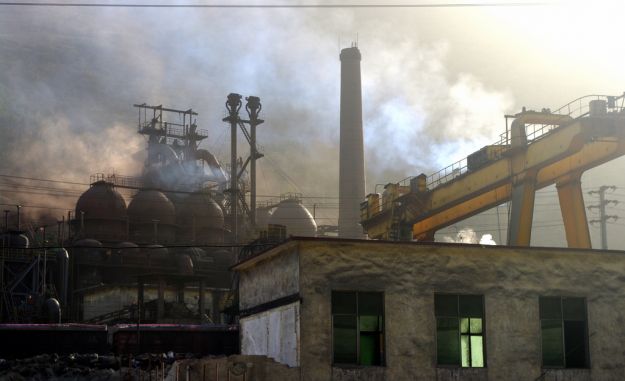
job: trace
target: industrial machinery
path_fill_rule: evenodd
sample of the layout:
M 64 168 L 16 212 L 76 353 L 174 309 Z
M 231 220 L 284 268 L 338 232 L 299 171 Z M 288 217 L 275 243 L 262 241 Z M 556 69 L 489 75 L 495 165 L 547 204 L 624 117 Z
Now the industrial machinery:
M 361 205 L 361 224 L 368 236 L 374 239 L 431 241 L 438 230 L 506 202 L 511 201 L 511 209 L 508 236 L 508 245 L 526 246 L 530 244 L 535 194 L 536 190 L 556 184 L 568 246 L 574 248 L 591 248 L 591 244 L 580 181 L 583 172 L 625 154 L 625 94 L 618 96 L 591 95 L 579 98 L 554 111 L 544 109 L 540 112 L 525 110 L 513 116 L 505 116 L 514 120 L 499 141 L 482 149 L 430 176 L 424 174 L 386 185 L 383 194 L 373 193 Z
M 195 111 L 138 104 L 138 133 L 147 137 L 147 155 L 141 176 L 134 177 L 100 173 L 91 176 L 90 187 L 81 194 L 76 203 L 74 214 L 67 214 L 67 231 L 63 230 L 65 219 L 59 221 L 57 239 L 53 245 L 46 237 L 45 228 L 38 246 L 29 245 L 29 239 L 20 228 L 19 206 L 17 206 L 17 230 L 8 230 L 9 211 L 5 211 L 5 232 L 0 233 L 0 322 L 47 322 L 59 320 L 62 312 L 64 321 L 110 322 L 132 320 L 139 315 L 142 322 L 220 321 L 222 310 L 232 303 L 231 289 L 233 282 L 229 268 L 238 258 L 238 242 L 247 242 L 254 237 L 256 160 L 262 157 L 256 146 L 256 127 L 262 123 L 260 98 L 252 96 L 245 98 L 248 119 L 240 117 L 241 95 L 230 93 L 226 105 L 229 116 L 223 120 L 231 126 L 232 159 L 229 168 L 223 167 L 212 153 L 198 145 L 209 136 L 206 130 L 198 129 Z M 236 154 L 237 132 L 240 128 L 250 144 L 250 157 L 244 162 Z M 189 309 L 184 290 L 197 293 L 197 308 Z M 212 305 L 204 309 L 204 289 Z M 145 301 L 142 291 L 135 294 L 134 289 L 143 290 L 145 284 Z M 246 177 L 250 166 L 251 180 Z M 119 191 L 123 189 L 129 201 Z M 246 203 L 249 192 L 250 206 Z M 157 289 L 157 299 L 152 298 Z

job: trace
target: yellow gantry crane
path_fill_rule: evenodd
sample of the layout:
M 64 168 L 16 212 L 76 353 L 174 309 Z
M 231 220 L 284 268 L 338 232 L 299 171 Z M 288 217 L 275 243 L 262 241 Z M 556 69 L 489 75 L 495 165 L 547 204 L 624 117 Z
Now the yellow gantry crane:
M 580 180 L 584 171 L 625 155 L 625 94 L 618 96 L 591 95 L 579 98 L 557 110 L 523 111 L 513 116 L 505 116 L 514 119 L 498 143 L 487 146 L 463 159 L 430 176 L 424 174 L 386 185 L 383 194 L 373 193 L 361 205 L 361 225 L 371 239 L 434 241 L 435 231 L 506 202 L 512 202 L 508 232 L 508 245 L 530 246 L 535 191 L 555 183 L 557 189 L 568 246 L 574 248 L 592 248 Z

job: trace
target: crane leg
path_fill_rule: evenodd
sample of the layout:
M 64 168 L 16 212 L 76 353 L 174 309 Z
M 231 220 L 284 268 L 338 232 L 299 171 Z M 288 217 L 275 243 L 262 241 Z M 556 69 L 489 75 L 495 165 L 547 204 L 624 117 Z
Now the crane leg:
M 565 229 L 567 242 L 569 248 L 592 248 L 581 186 L 581 173 L 556 181 L 556 186 L 558 193 L 559 201 Z
M 434 242 L 435 240 L 435 235 L 436 231 L 429 231 L 417 236 L 413 236 L 413 240 L 414 239 L 420 242 Z
M 511 211 L 508 232 L 508 245 L 515 246 L 529 246 L 530 244 L 534 206 L 535 194 L 535 176 L 527 176 L 524 180 L 513 186 L 511 197 Z

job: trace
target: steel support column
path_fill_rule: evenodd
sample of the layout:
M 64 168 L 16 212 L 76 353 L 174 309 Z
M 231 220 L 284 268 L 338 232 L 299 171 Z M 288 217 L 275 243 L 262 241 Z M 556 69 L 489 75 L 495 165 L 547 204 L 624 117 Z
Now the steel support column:
M 534 206 L 536 185 L 534 176 L 529 176 L 517 184 L 513 185 L 511 199 L 511 210 L 508 233 L 508 245 L 515 246 L 530 246 Z
M 568 246 L 570 248 L 592 248 L 583 195 L 580 178 L 582 173 L 557 181 L 556 186 L 558 192 L 559 202 L 564 224 Z
M 237 130 L 239 122 L 239 111 L 242 105 L 240 94 L 230 93 L 227 98 L 226 107 L 230 115 L 222 120 L 228 122 L 229 122 L 231 127 L 231 158 L 230 163 L 231 167 L 230 180 L 230 212 L 232 239 L 231 238 L 232 243 L 236 244 L 238 240 L 238 230 L 237 224 L 238 220 L 237 211 L 238 198 L 237 151 Z
M 259 97 L 250 96 L 245 99 L 247 100 L 246 109 L 249 117 L 250 131 L 250 201 L 250 220 L 253 230 L 256 226 L 256 179 L 257 175 L 256 170 L 256 161 L 263 156 L 257 150 L 256 131 L 257 126 L 263 123 L 264 121 L 258 118 L 259 114 L 262 109 Z

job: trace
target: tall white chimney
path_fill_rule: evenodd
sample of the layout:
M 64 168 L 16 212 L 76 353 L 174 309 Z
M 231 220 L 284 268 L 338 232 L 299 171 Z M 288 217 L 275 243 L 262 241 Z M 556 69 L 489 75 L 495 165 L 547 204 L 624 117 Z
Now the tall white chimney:
M 342 50 L 340 54 L 341 68 L 340 130 L 339 218 L 338 223 L 339 238 L 364 238 L 360 222 L 360 203 L 364 201 L 365 193 L 364 153 L 363 142 L 361 78 L 360 65 L 361 55 L 357 47 L 351 47 Z

